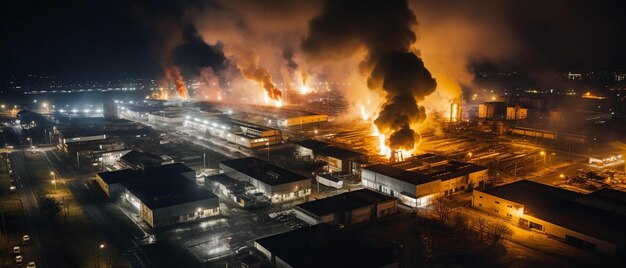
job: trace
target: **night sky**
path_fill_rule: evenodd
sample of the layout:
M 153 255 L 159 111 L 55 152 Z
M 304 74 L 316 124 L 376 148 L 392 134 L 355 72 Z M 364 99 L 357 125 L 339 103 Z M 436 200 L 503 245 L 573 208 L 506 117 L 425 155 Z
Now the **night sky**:
M 194 29 L 181 19 L 181 10 L 191 4 L 179 4 L 174 1 L 161 1 L 157 4 L 138 1 L 115 0 L 111 1 L 85 0 L 62 1 L 4 0 L 0 3 L 2 35 L 0 46 L 0 70 L 3 78 L 13 74 L 36 73 L 46 73 L 74 79 L 91 79 L 122 78 L 132 76 L 156 76 L 162 72 L 151 48 L 155 38 L 155 33 L 143 27 L 136 17 L 138 11 L 151 17 L 168 17 L 180 22 L 187 36 L 187 43 L 176 50 L 175 61 L 182 66 L 219 65 L 224 61 L 218 49 L 212 49 L 198 40 L 193 40 Z M 474 63 L 477 70 L 530 70 L 538 68 L 562 71 L 613 70 L 626 68 L 626 21 L 624 0 L 569 0 L 535 1 L 508 1 L 504 4 L 499 1 L 431 1 L 434 9 L 444 13 L 450 6 L 471 5 L 466 10 L 483 10 L 491 3 L 497 3 L 505 8 L 493 9 L 504 14 L 505 22 L 521 47 L 520 56 L 506 62 L 493 63 L 484 61 Z

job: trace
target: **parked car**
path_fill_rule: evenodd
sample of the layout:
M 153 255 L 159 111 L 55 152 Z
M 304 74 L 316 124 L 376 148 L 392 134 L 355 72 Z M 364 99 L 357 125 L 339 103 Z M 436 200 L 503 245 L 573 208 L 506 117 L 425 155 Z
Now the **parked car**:
M 18 254 L 18 256 L 21 252 L 20 247 L 18 246 L 14 246 L 13 250 L 13 254 Z
M 26 245 L 29 243 L 30 239 L 29 235 L 24 235 L 23 238 L 23 243 Z
M 30 268 L 36 268 L 35 262 L 33 261 L 32 261 L 28 263 L 27 267 Z
M 17 255 L 15 258 L 15 263 L 17 264 L 21 264 L 23 261 L 23 259 L 21 255 Z

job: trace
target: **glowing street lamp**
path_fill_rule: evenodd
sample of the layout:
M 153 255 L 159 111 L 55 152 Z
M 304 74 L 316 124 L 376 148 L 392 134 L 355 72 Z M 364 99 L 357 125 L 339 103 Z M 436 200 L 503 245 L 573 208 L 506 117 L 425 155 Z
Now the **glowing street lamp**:
M 50 172 L 51 176 L 53 177 L 52 184 L 54 184 L 55 190 L 56 191 L 57 191 L 56 178 L 56 173 L 52 172 Z
M 546 164 L 546 153 L 545 151 L 541 151 L 540 154 L 543 158 L 543 163 Z

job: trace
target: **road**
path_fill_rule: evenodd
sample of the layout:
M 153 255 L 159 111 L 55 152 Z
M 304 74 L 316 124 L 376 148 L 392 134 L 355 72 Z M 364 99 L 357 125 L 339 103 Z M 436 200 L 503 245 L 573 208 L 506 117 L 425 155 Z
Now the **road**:
M 123 255 L 127 256 L 133 267 L 151 267 L 150 263 L 137 241 L 132 238 L 133 234 L 126 230 L 121 223 L 117 221 L 108 214 L 103 207 L 103 194 L 89 178 L 67 180 L 76 175 L 67 168 L 53 150 L 43 152 L 50 164 L 67 186 L 74 198 L 80 203 L 82 208 L 89 217 L 106 236 L 116 249 Z
M 39 210 L 35 192 L 33 189 L 33 175 L 31 170 L 26 167 L 24 151 L 11 152 L 10 157 L 17 180 L 17 186 L 20 196 L 24 213 L 28 227 L 30 239 L 30 246 L 25 247 L 24 259 L 26 263 L 34 260 L 39 267 L 68 267 L 64 259 L 62 252 L 57 245 L 53 236 L 53 230 Z

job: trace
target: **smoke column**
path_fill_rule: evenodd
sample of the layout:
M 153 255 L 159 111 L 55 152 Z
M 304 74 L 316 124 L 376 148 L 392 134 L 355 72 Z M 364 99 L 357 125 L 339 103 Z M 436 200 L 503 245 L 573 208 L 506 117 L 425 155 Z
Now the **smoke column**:
M 367 86 L 374 91 L 382 90 L 387 94 L 381 110 L 374 122 L 381 133 L 389 137 L 389 146 L 394 150 L 414 150 L 416 133 L 413 129 L 415 125 L 424 121 L 426 117 L 425 109 L 417 103 L 436 90 L 436 83 L 422 61 L 411 48 L 417 39 L 413 29 L 417 25 L 417 21 L 406 0 L 389 0 L 385 1 L 367 0 L 326 0 L 321 14 L 309 22 L 309 34 L 302 43 L 302 48 L 308 59 L 345 60 L 364 50 L 364 55 L 359 64 L 360 73 L 368 77 Z

